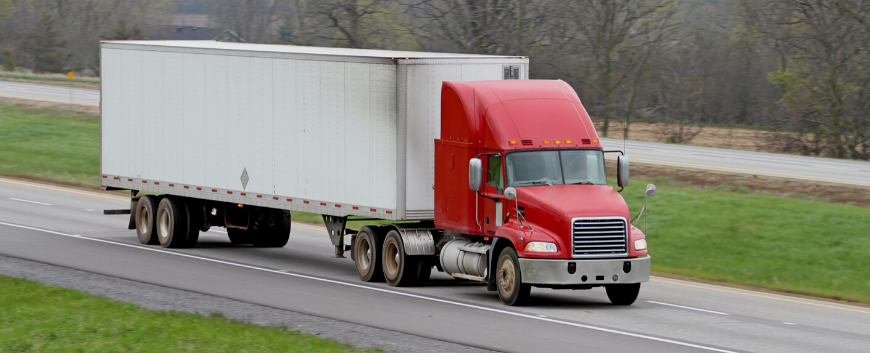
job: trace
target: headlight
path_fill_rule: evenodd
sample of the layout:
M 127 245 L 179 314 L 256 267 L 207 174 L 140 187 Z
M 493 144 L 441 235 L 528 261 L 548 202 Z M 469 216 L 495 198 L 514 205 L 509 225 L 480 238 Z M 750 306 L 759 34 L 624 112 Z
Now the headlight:
M 634 242 L 634 246 L 636 251 L 646 250 L 647 248 L 647 244 L 645 240 L 646 239 L 639 239 Z
M 544 242 L 529 242 L 525 247 L 525 252 L 534 252 L 553 253 L 557 252 L 557 248 L 554 243 Z

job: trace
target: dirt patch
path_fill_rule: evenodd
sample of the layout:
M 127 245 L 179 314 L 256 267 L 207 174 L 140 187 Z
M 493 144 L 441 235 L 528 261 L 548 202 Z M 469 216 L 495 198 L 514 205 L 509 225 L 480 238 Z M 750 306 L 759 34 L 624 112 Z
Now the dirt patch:
M 743 128 L 719 127 L 706 127 L 688 126 L 685 135 L 697 133 L 687 144 L 700 146 L 753 151 L 775 152 L 767 142 L 770 137 L 777 133 L 769 131 Z M 647 123 L 637 122 L 631 124 L 629 132 L 629 140 L 656 142 L 668 142 L 668 136 L 678 127 L 674 125 L 659 123 Z M 622 138 L 622 126 L 614 125 L 607 137 L 614 138 Z M 600 131 L 603 123 L 595 122 L 596 129 Z
M 10 103 L 25 106 L 41 108 L 47 108 L 75 113 L 95 115 L 100 116 L 100 107 L 58 103 L 42 101 L 20 99 L 12 98 L 0 97 L 0 102 Z
M 100 83 L 76 82 L 68 82 L 45 80 L 37 80 L 14 78 L 8 78 L 0 78 L 0 80 L 4 81 L 17 82 L 37 84 L 46 85 L 78 88 L 87 89 L 100 90 Z
M 639 163 L 631 163 L 631 176 L 652 179 L 658 184 L 677 187 L 695 187 L 701 189 L 708 189 L 751 194 L 766 194 L 784 197 L 806 199 L 817 201 L 849 204 L 861 206 L 870 206 L 870 187 L 855 186 L 821 182 L 743 174 L 720 172 L 664 166 L 658 166 Z M 616 165 L 615 161 L 607 161 L 608 177 L 615 177 Z

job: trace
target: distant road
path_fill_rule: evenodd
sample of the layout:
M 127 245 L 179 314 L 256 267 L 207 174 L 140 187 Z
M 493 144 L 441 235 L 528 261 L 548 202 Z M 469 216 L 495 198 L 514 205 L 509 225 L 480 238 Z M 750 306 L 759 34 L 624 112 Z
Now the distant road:
M 865 186 L 870 186 L 870 162 L 758 152 L 669 144 L 634 141 L 625 141 L 616 139 L 602 138 L 601 141 L 607 150 L 624 150 L 631 162 L 728 172 L 818 181 Z
M 0 81 L 0 97 L 42 101 L 57 103 L 82 105 L 89 106 L 100 106 L 100 90 L 73 88 L 38 84 L 4 81 Z
M 635 141 L 625 141 L 625 151 L 632 162 L 746 174 L 750 174 L 865 186 L 870 186 L 870 162 L 813 157 L 691 146 Z M 96 106 L 100 105 L 100 91 L 25 83 L 0 81 L 0 97 L 37 100 L 50 102 Z M 603 138 L 601 140 L 607 150 L 623 150 L 623 140 Z

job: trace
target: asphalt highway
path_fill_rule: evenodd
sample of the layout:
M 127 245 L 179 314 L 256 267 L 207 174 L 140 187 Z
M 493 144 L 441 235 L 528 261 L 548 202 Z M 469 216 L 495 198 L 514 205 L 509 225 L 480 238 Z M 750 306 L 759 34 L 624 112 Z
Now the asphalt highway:
M 294 223 L 289 245 L 279 249 L 261 249 L 231 245 L 221 227 L 202 234 L 197 248 L 177 250 L 139 244 L 134 231 L 126 230 L 127 216 L 103 216 L 101 210 L 129 207 L 129 201 L 120 196 L 0 179 L 0 254 L 121 278 L 221 297 L 492 350 L 523 352 L 633 351 L 656 352 L 705 351 L 724 352 L 865 352 L 870 344 L 870 309 L 833 303 L 656 277 L 643 285 L 638 301 L 628 308 L 610 305 L 602 288 L 585 291 L 533 289 L 530 306 L 515 308 L 502 305 L 496 294 L 479 285 L 454 280 L 437 272 L 425 288 L 394 288 L 382 283 L 363 283 L 357 277 L 351 259 L 332 259 L 332 248 L 323 227 Z
M 601 141 L 606 150 L 623 150 L 631 162 L 735 173 L 748 174 L 865 186 L 870 186 L 870 162 L 862 161 L 803 156 L 692 146 L 602 138 Z M 616 159 L 616 154 L 608 154 L 607 159 Z
M 57 103 L 82 105 L 89 106 L 100 106 L 100 91 L 96 90 L 66 87 L 28 83 L 4 81 L 0 81 L 0 97 L 42 101 Z

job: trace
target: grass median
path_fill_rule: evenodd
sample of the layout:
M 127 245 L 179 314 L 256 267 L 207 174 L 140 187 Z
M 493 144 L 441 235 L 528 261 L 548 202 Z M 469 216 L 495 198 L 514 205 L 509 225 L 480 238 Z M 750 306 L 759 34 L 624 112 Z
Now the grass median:
M 649 228 L 648 235 L 654 271 L 805 294 L 825 296 L 870 303 L 870 207 L 747 192 L 745 188 L 723 191 L 684 186 L 671 180 L 635 178 L 623 193 L 634 215 L 643 204 L 643 188 L 649 181 L 659 185 L 659 193 L 650 199 Z M 92 116 L 67 114 L 47 109 L 28 108 L 0 103 L 0 174 L 23 176 L 62 183 L 94 187 L 98 186 L 99 160 L 99 118 Z M 294 213 L 294 220 L 320 222 L 319 215 Z
M 133 304 L 118 302 L 69 289 L 42 285 L 31 281 L 0 276 L 0 352 L 64 351 L 69 352 L 375 352 L 371 350 L 359 350 L 335 341 L 277 327 L 265 327 L 233 321 L 219 315 L 209 316 L 185 313 L 147 310 Z

